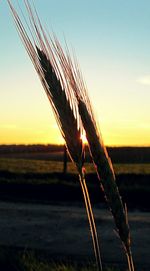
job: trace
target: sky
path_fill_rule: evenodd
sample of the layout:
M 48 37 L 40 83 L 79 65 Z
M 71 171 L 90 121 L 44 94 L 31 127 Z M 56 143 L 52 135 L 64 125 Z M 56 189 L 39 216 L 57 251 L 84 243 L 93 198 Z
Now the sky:
M 65 38 L 69 46 L 75 50 L 87 87 L 96 115 L 105 145 L 114 146 L 150 146 L 150 1 L 142 0 L 72 0 L 35 0 L 35 5 L 43 24 L 50 33 L 55 32 L 62 45 Z M 8 5 L 6 0 L 0 0 L 0 48 L 0 144 L 39 144 L 64 143 L 55 120 L 48 100 L 37 75 L 16 30 Z M 22 0 L 17 0 L 23 10 Z M 17 8 L 17 1 L 14 0 L 15 5 Z

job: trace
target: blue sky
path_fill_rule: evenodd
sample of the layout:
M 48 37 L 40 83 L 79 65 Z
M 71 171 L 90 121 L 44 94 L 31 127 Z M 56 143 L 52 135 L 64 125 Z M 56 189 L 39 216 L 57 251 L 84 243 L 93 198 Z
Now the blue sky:
M 130 0 L 125 1 L 107 0 L 103 1 L 99 0 L 52 0 L 38 0 L 34 1 L 40 17 L 43 23 L 50 32 L 53 30 L 57 35 L 61 43 L 64 44 L 64 35 L 69 45 L 75 49 L 96 113 L 104 140 L 107 145 L 150 145 L 150 1 L 136 1 Z M 1 37 L 0 48 L 1 55 L 0 70 L 0 143 L 42 143 L 61 142 L 61 137 L 52 114 L 49 104 L 38 78 L 17 33 L 6 1 L 0 1 L 0 33 Z M 17 1 L 12 1 L 17 8 Z M 18 0 L 21 7 L 23 7 L 22 2 Z

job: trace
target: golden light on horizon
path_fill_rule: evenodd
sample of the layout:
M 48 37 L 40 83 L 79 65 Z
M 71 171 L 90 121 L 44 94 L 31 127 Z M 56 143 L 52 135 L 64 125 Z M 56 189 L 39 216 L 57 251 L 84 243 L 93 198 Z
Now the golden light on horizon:
M 55 144 L 62 145 L 64 144 L 64 140 L 56 123 L 51 125 L 50 126 L 49 117 L 48 120 L 45 124 L 41 124 L 36 123 L 34 127 L 30 125 L 19 126 L 19 123 L 16 123 L 16 125 L 6 125 L 0 126 L 0 144 Z M 145 133 L 145 135 L 143 138 L 142 130 L 137 129 L 127 130 L 125 134 L 124 130 L 120 132 L 120 127 L 113 127 L 109 126 L 109 127 L 104 126 L 102 130 L 102 137 L 105 145 L 108 146 L 149 146 L 149 132 Z M 85 131 L 82 132 L 81 139 L 83 144 L 87 144 L 87 140 Z

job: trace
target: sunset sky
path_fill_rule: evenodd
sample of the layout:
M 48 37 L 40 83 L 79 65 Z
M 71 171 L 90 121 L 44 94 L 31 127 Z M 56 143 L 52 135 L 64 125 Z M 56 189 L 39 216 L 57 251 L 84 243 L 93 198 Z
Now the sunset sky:
M 150 146 L 150 1 L 142 0 L 105 0 L 34 0 L 35 4 L 43 24 L 50 32 L 54 31 L 63 45 L 65 37 L 69 46 L 75 50 L 96 114 L 105 144 L 111 146 Z M 46 144 L 55 143 L 63 143 L 62 138 L 58 129 L 48 100 L 37 75 L 20 39 L 17 32 L 8 6 L 7 1 L 0 1 L 0 95 L 0 144 L 23 144 L 42 143 Z M 22 0 L 18 0 L 23 10 Z M 14 4 L 18 1 L 12 1 Z

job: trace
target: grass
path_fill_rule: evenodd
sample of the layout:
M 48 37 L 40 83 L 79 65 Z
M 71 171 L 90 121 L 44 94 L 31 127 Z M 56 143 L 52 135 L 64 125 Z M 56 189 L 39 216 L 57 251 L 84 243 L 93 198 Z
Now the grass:
M 57 161 L 52 161 L 34 160 L 26 159 L 6 158 L 0 158 L 0 171 L 6 170 L 11 172 L 20 173 L 29 173 L 27 172 L 36 173 L 45 173 L 62 172 L 63 168 L 63 162 Z M 114 164 L 114 169 L 117 175 L 118 174 L 150 174 L 150 164 Z M 85 163 L 86 172 L 89 173 L 93 173 L 96 171 L 95 170 L 92 163 Z M 68 163 L 68 173 L 77 173 L 77 171 L 73 163 L 69 162 Z
M 52 260 L 48 261 L 46 258 L 37 256 L 35 252 L 29 251 L 21 252 L 23 251 L 17 251 L 7 248 L 3 249 L 2 247 L 0 250 L 0 270 L 16 271 L 97 271 L 96 266 L 92 263 L 84 263 L 80 264 L 75 262 L 71 263 L 67 262 L 56 262 Z M 104 269 L 104 271 L 119 271 L 119 268 L 109 267 Z

